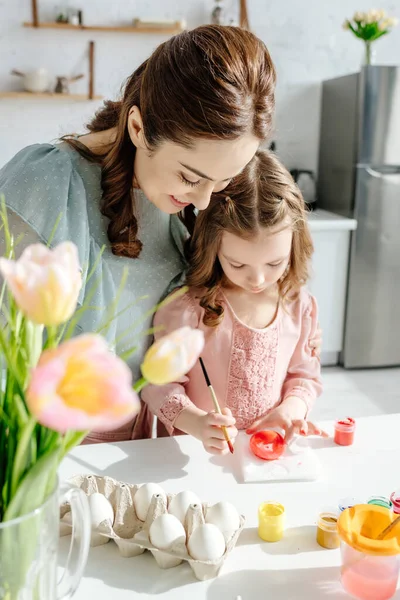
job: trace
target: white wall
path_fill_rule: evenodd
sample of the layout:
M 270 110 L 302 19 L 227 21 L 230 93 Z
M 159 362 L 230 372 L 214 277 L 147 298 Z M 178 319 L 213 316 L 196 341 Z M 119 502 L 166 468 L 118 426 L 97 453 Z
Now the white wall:
M 362 43 L 340 27 L 344 19 L 351 16 L 355 10 L 367 10 L 373 6 L 360 0 L 271 0 L 248 0 L 250 19 L 253 31 L 265 41 L 270 50 L 278 71 L 276 134 L 279 152 L 289 167 L 316 168 L 318 145 L 320 82 L 324 79 L 359 70 L 363 54 Z M 21 81 L 9 74 L 11 69 L 27 70 L 39 66 L 46 66 L 54 75 L 87 73 L 87 44 L 90 39 L 96 40 L 96 93 L 109 97 L 116 96 L 122 82 L 163 38 L 157 35 L 146 35 L 25 29 L 20 24 L 25 20 L 30 20 L 30 0 L 0 0 L 0 90 L 11 90 L 19 86 Z M 31 143 L 51 140 L 63 133 L 82 130 L 82 126 L 100 103 L 62 100 L 16 99 L 10 100 L 0 99 L 0 165 L 10 158 L 19 148 Z M 85 23 L 92 24 L 131 22 L 132 17 L 175 18 L 186 18 L 189 28 L 206 22 L 213 7 L 213 0 L 71 0 L 71 5 L 84 7 Z M 384 64 L 400 64 L 400 26 L 376 44 L 378 62 Z M 50 19 L 57 0 L 38 0 L 42 20 Z M 380 6 L 400 18 L 400 3 L 396 0 L 380 0 Z M 85 93 L 87 89 L 87 79 L 75 83 L 72 91 Z M 234 16 L 239 0 L 226 0 L 230 15 Z

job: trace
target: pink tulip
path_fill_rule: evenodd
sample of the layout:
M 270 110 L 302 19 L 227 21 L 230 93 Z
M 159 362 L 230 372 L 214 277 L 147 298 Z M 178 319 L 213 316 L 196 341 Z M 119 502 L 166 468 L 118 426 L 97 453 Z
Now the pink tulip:
M 76 246 L 70 242 L 64 242 L 52 250 L 42 244 L 35 244 L 26 248 L 18 260 L 11 260 L 0 257 L 0 271 L 8 285 L 19 308 L 28 319 L 35 323 L 50 326 L 58 325 L 67 321 L 74 313 L 82 283 L 82 279 L 77 250 Z
M 33 415 L 42 425 L 63 433 L 70 429 L 79 430 L 94 430 L 98 431 L 111 430 L 124 424 L 139 411 L 140 403 L 137 395 L 132 388 L 132 373 L 124 362 L 108 350 L 106 343 L 100 335 L 86 334 L 64 342 L 56 349 L 44 351 L 37 366 L 33 371 L 26 395 L 28 407 Z

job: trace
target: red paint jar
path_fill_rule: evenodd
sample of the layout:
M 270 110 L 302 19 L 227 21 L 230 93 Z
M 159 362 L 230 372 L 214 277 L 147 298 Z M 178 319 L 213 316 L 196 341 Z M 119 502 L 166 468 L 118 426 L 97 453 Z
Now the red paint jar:
M 263 431 L 259 431 L 252 435 L 250 439 L 250 448 L 255 456 L 263 460 L 276 460 L 282 455 L 285 449 L 285 442 L 283 437 L 277 432 L 273 430 L 267 430 Z
M 397 490 L 391 494 L 390 499 L 392 503 L 392 509 L 395 514 L 400 514 L 400 490 Z
M 355 420 L 350 417 L 340 420 L 336 421 L 335 426 L 334 442 L 339 445 L 344 446 L 348 446 L 353 444 L 354 440 L 354 436 L 356 424 Z

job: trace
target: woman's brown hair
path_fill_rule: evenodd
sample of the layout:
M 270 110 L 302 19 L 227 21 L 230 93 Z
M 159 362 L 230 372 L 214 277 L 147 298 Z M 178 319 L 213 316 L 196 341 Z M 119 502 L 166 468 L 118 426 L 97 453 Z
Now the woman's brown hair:
M 101 156 L 95 155 L 75 139 L 66 135 L 65 140 L 85 157 L 102 164 L 102 186 L 103 192 L 101 212 L 109 218 L 108 235 L 114 254 L 135 258 L 139 256 L 142 245 L 137 237 L 138 227 L 131 195 L 134 172 L 135 147 L 129 136 L 127 124 L 130 109 L 135 105 L 140 109 L 146 138 L 150 151 L 166 140 L 190 147 L 196 138 L 233 140 L 250 131 L 261 140 L 266 139 L 271 131 L 274 108 L 275 70 L 268 51 L 262 41 L 249 32 L 239 28 L 208 25 L 175 36 L 159 46 L 151 56 L 128 78 L 121 101 L 107 101 L 88 125 L 89 132 L 99 132 L 115 127 L 117 131 L 115 143 Z M 188 225 L 193 224 L 193 206 L 185 214 Z
M 193 235 L 187 246 L 187 255 L 189 266 L 186 284 L 199 290 L 200 304 L 205 310 L 203 323 L 212 327 L 219 324 L 223 317 L 223 308 L 220 295 L 221 288 L 228 283 L 224 275 L 217 255 L 220 247 L 223 233 L 226 231 L 245 239 L 250 239 L 262 229 L 291 226 L 293 230 L 292 245 L 288 268 L 278 283 L 280 296 L 283 300 L 295 297 L 308 278 L 309 261 L 314 250 L 307 222 L 305 203 L 298 187 L 294 182 L 290 174 L 270 151 L 259 150 L 241 174 L 235 178 L 223 192 L 214 195 L 207 209 L 200 212 L 196 220 Z

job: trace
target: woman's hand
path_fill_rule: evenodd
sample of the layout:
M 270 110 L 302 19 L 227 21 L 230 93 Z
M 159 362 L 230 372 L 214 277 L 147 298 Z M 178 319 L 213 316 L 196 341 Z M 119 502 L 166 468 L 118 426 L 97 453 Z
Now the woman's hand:
M 322 331 L 318 322 L 318 327 L 313 338 L 310 338 L 309 343 L 312 353 L 312 355 L 318 358 L 320 358 L 322 345 Z
M 205 450 L 211 454 L 222 455 L 229 453 L 229 448 L 221 428 L 222 426 L 226 426 L 229 437 L 234 445 L 238 432 L 235 426 L 235 420 L 232 415 L 231 411 L 227 408 L 222 409 L 223 414 L 219 414 L 215 412 L 206 413 L 196 408 L 187 408 L 182 411 L 175 422 L 175 426 L 182 431 L 194 436 L 202 442 Z
M 297 398 L 291 397 L 282 402 L 281 404 L 266 415 L 255 421 L 246 431 L 247 434 L 252 434 L 259 430 L 271 428 L 281 428 L 285 433 L 285 440 L 288 444 L 295 434 L 303 436 L 316 436 L 327 437 L 329 435 L 312 422 L 307 420 L 299 413 L 300 411 L 295 409 L 293 401 L 298 401 L 304 405 L 303 401 Z M 302 413 L 305 414 L 304 407 Z

